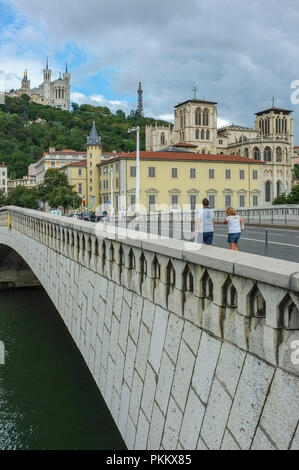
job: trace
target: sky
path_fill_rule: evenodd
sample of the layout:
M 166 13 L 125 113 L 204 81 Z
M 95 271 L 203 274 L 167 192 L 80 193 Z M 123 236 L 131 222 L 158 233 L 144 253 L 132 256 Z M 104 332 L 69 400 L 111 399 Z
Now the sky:
M 144 115 L 168 120 L 173 119 L 173 106 L 193 97 L 193 87 L 198 87 L 198 97 L 218 102 L 218 126 L 230 123 L 253 127 L 256 112 L 271 107 L 271 97 L 276 97 L 276 106 L 294 110 L 296 141 L 299 146 L 299 104 L 291 103 L 291 84 L 299 78 L 299 0 L 250 0 L 154 0 L 54 0 L 42 2 L 38 0 L 0 0 L 0 89 L 19 88 L 23 73 L 26 68 L 33 87 L 42 83 L 42 73 L 47 57 L 55 79 L 64 71 L 67 59 L 72 77 L 72 102 L 107 106 L 114 112 L 121 108 L 127 113 L 137 106 L 137 88 L 140 80 L 144 90 Z

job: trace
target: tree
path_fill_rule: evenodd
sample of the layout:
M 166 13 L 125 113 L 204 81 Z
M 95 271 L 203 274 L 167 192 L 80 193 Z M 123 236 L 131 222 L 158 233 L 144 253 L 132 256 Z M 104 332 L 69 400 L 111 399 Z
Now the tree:
M 299 204 L 299 185 L 297 185 L 293 187 L 291 192 L 288 196 L 286 193 L 284 193 L 275 199 L 272 204 L 275 205 L 287 205 L 285 204 L 294 205 Z
M 51 169 L 46 172 L 43 184 L 39 186 L 38 191 L 39 196 L 41 201 L 45 203 L 47 202 L 52 207 L 58 208 L 63 206 L 64 212 L 70 207 L 76 209 L 81 205 L 82 199 L 78 195 L 73 189 L 74 187 L 68 184 L 67 177 L 64 173 L 59 171 L 55 169 Z
M 39 200 L 38 193 L 36 188 L 27 188 L 23 186 L 18 186 L 11 191 L 10 191 L 6 199 L 6 205 L 10 205 L 27 208 L 34 209 L 39 209 Z
M 6 205 L 6 195 L 4 191 L 2 190 L 0 190 L 0 207 L 2 207 Z

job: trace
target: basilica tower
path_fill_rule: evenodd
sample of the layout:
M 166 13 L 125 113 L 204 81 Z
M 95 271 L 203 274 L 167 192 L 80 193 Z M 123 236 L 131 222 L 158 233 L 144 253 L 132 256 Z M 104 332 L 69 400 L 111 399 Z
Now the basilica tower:
M 43 71 L 44 82 L 43 83 L 44 97 L 46 100 L 50 100 L 51 96 L 51 75 L 52 71 L 49 68 L 48 62 L 48 58 L 47 57 L 46 67 Z

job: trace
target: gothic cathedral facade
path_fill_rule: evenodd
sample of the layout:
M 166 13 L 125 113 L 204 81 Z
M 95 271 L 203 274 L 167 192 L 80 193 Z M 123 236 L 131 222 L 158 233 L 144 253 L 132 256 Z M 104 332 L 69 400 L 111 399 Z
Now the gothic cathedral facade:
M 203 100 L 192 99 L 175 106 L 174 126 L 146 126 L 146 151 L 158 151 L 170 147 L 175 147 L 189 150 L 200 154 L 223 155 L 239 155 L 264 162 L 264 178 L 262 199 L 265 205 L 271 204 L 274 198 L 285 192 L 289 193 L 292 186 L 294 151 L 294 126 L 292 116 L 292 111 L 275 107 L 273 102 L 273 107 L 257 113 L 254 128 L 232 125 L 217 129 L 217 103 Z
M 71 75 L 68 71 L 68 67 L 66 63 L 66 70 L 62 77 L 61 76 L 56 80 L 52 81 L 52 71 L 49 67 L 47 62 L 46 67 L 43 71 L 43 75 L 44 81 L 39 87 L 31 88 L 29 79 L 28 78 L 27 70 L 25 71 L 20 90 L 10 92 L 8 95 L 12 97 L 20 96 L 23 94 L 27 94 L 31 99 L 31 101 L 40 104 L 47 105 L 65 110 L 70 110 L 70 97 L 71 79 Z

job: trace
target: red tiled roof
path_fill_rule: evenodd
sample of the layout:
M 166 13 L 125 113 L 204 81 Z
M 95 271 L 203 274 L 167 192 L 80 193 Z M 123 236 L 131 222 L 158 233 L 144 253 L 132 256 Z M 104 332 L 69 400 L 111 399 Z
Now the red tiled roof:
M 86 167 L 87 165 L 87 160 L 83 160 L 83 161 L 71 163 L 60 168 L 63 169 L 69 167 Z
M 87 152 L 83 151 L 82 152 L 78 151 L 76 151 L 69 149 L 64 149 L 64 150 L 52 152 L 51 153 L 47 152 L 43 153 L 43 156 L 50 155 L 65 155 L 63 154 L 70 155 L 87 155 Z
M 186 161 L 190 160 L 195 161 L 207 161 L 239 163 L 264 164 L 264 162 L 258 161 L 244 157 L 236 155 L 222 155 L 202 154 L 194 153 L 164 152 L 140 152 L 140 159 L 161 160 L 179 160 Z M 136 159 L 136 151 L 129 154 L 125 154 L 124 158 L 129 158 Z
M 175 147 L 187 147 L 196 148 L 197 146 L 198 145 L 190 144 L 185 142 L 182 142 L 178 143 L 172 146 Z

